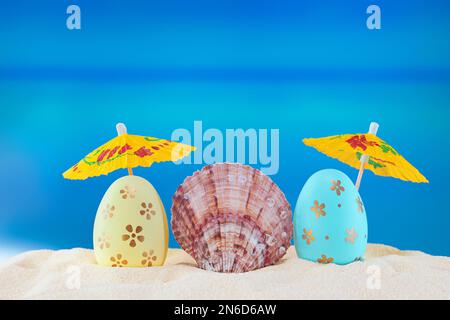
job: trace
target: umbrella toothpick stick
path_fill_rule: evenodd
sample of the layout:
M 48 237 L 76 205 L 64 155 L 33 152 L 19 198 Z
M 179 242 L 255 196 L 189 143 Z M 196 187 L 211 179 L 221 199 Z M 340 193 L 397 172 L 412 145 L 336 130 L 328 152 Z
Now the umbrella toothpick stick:
M 116 128 L 118 135 L 119 136 L 127 133 L 127 129 L 125 125 L 126 124 L 120 123 L 119 122 L 116 126 Z M 128 173 L 131 177 L 133 174 L 133 172 L 131 168 L 128 168 Z
M 369 158 L 367 155 L 362 155 L 360 161 L 361 163 L 358 175 L 355 186 L 356 186 L 356 189 L 359 190 L 361 182 L 364 172 L 365 168 L 365 164 L 368 162 Z M 372 122 L 370 125 L 368 134 L 369 133 L 375 135 L 377 135 L 379 124 L 375 122 Z

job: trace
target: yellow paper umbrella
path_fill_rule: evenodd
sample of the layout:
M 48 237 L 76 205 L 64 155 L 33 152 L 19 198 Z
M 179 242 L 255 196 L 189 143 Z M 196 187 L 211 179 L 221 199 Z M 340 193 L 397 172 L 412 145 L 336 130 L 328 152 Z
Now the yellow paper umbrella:
M 318 151 L 360 170 L 358 176 L 356 183 L 356 188 L 359 189 L 363 174 L 366 168 L 378 175 L 397 178 L 405 181 L 409 181 L 419 183 L 428 183 L 428 180 L 390 145 L 376 136 L 379 125 L 376 123 L 371 123 L 368 134 L 346 134 L 320 138 L 314 138 L 304 139 L 303 142 L 308 146 L 314 147 Z
M 63 174 L 64 178 L 74 180 L 84 180 L 88 178 L 102 175 L 106 175 L 118 169 L 128 169 L 129 174 L 132 175 L 132 169 L 139 166 L 144 167 L 148 167 L 157 162 L 177 161 L 188 155 L 195 150 L 195 147 L 163 139 L 128 134 L 124 124 L 118 123 L 117 128 L 118 136 L 93 151 L 72 167 Z

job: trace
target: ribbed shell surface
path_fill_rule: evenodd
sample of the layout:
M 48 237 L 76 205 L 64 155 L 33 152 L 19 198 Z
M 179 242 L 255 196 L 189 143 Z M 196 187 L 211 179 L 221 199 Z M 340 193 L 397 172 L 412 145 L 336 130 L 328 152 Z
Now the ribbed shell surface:
M 290 245 L 293 229 L 291 208 L 284 195 L 277 185 L 267 176 L 252 167 L 240 164 L 221 163 L 207 166 L 186 179 L 179 187 L 173 197 L 172 216 L 172 228 L 176 239 L 183 249 L 195 259 L 199 267 L 206 270 L 229 273 L 247 272 L 274 264 L 282 258 Z

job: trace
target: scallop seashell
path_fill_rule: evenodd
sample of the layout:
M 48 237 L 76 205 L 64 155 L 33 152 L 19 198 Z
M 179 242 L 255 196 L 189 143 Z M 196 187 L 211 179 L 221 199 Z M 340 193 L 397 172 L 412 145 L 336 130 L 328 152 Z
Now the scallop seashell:
M 258 170 L 242 164 L 221 163 L 206 166 L 189 177 L 179 187 L 173 197 L 172 216 L 171 224 L 175 238 L 184 250 L 194 258 L 200 268 L 210 271 L 232 273 L 247 272 L 274 264 L 282 258 L 290 245 L 293 229 L 291 208 L 283 193 L 271 179 Z

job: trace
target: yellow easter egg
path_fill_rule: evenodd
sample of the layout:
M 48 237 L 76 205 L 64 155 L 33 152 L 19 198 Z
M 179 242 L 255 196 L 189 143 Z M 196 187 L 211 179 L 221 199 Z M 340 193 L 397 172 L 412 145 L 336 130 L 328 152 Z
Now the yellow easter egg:
M 168 224 L 163 204 L 155 188 L 146 180 L 137 176 L 125 176 L 115 181 L 106 192 L 99 206 L 96 216 L 93 236 L 95 257 L 99 265 L 115 267 L 139 267 L 162 266 L 166 258 L 168 247 Z

